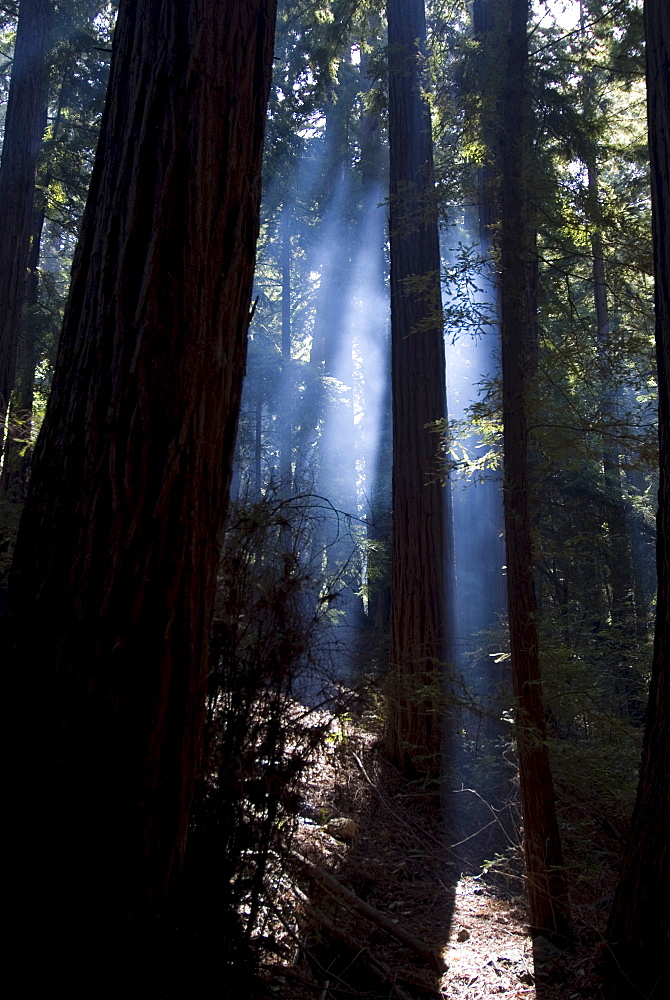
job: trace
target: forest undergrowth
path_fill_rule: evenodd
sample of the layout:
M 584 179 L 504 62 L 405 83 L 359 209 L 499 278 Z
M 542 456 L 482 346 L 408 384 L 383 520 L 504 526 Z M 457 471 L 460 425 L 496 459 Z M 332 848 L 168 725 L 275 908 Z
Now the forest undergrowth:
M 571 880 L 577 943 L 572 951 L 562 951 L 545 938 L 531 939 L 528 931 L 517 807 L 514 796 L 500 807 L 492 804 L 475 788 L 462 787 L 447 796 L 407 781 L 384 757 L 376 721 L 365 712 L 340 723 L 305 777 L 296 829 L 286 850 L 283 889 L 273 904 L 273 953 L 264 953 L 260 968 L 265 997 L 280 998 L 410 997 L 481 998 L 492 995 L 513 999 L 561 1000 L 602 996 L 596 966 L 621 844 L 606 831 L 591 844 L 602 869 L 592 878 L 576 877 Z
M 407 780 L 384 754 L 383 678 L 361 675 L 357 684 L 338 681 L 337 603 L 346 579 L 334 577 L 326 588 L 318 571 L 325 554 L 314 541 L 323 512 L 321 499 L 308 494 L 288 500 L 272 492 L 256 503 L 243 502 L 233 510 L 226 535 L 212 639 L 205 754 L 196 796 L 184 877 L 173 901 L 172 929 L 167 940 L 165 997 L 217 993 L 236 998 L 242 978 L 250 995 L 266 1000 L 344 1000 L 348 997 L 477 999 L 492 995 L 518 1000 L 569 1000 L 605 997 L 595 968 L 602 957 L 605 927 L 622 858 L 634 789 L 640 735 L 612 718 L 599 720 L 599 739 L 554 727 L 550 741 L 576 940 L 573 951 L 562 951 L 546 938 L 530 938 L 524 892 L 522 828 L 511 720 L 479 712 L 463 688 L 461 724 L 448 774 L 440 786 Z M 374 660 L 371 641 L 365 647 L 366 658 Z
M 236 998 L 243 979 L 249 994 L 267 1000 L 343 1000 L 347 997 L 476 999 L 494 995 L 512 999 L 567 1000 L 603 997 L 596 970 L 623 850 L 634 785 L 634 759 L 640 749 L 630 733 L 630 755 L 622 752 L 622 739 L 578 739 L 557 727 L 550 740 L 576 940 L 573 951 L 563 951 L 545 937 L 530 938 L 526 908 L 517 768 L 509 713 L 477 713 L 472 702 L 464 708 L 442 782 L 409 781 L 385 755 L 383 679 L 362 674 L 357 683 L 342 680 L 336 609 L 346 578 L 336 576 L 326 588 L 317 570 L 328 556 L 314 537 L 323 515 L 321 500 L 308 494 L 289 500 L 274 492 L 257 502 L 240 504 L 232 513 L 226 538 L 214 625 L 205 753 L 193 814 L 184 877 L 174 903 L 172 934 L 168 939 L 166 997 L 217 993 Z

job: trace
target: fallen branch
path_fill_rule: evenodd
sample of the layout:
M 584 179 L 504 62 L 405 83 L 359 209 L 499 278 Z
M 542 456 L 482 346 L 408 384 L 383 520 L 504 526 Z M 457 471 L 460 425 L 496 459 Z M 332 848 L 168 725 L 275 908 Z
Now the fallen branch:
M 358 755 L 352 751 L 352 755 L 362 774 L 370 786 L 376 793 L 382 804 L 395 819 L 397 821 L 408 830 L 415 839 L 423 845 L 427 839 L 431 841 L 442 851 L 445 845 L 428 831 L 420 828 L 418 834 L 416 824 L 414 826 L 409 823 L 399 814 L 398 810 L 391 805 L 379 788 L 371 779 Z
M 340 941 L 350 952 L 363 962 L 368 973 L 380 984 L 391 988 L 399 1000 L 409 1000 L 408 996 L 396 982 L 389 967 L 377 958 L 366 948 L 361 949 L 360 944 L 328 918 L 321 910 L 312 903 L 308 902 L 309 911 L 316 921 L 336 939 Z
M 365 901 L 331 875 L 297 852 L 291 852 L 290 856 L 304 868 L 315 881 L 320 883 L 336 895 L 347 902 L 360 913 L 410 949 L 440 974 L 446 972 L 446 966 L 440 956 L 424 942 L 420 941 L 399 923 Z
M 415 840 L 423 845 L 429 840 L 438 848 L 441 854 L 446 848 L 455 859 L 464 865 L 468 864 L 467 860 L 456 854 L 452 847 L 435 838 L 429 831 L 415 822 L 413 825 L 409 823 L 402 817 L 397 809 L 389 803 L 379 788 L 371 779 L 357 753 L 351 753 L 365 779 L 380 799 L 381 803 L 394 818 L 398 822 L 410 833 Z M 444 883 L 439 881 L 447 893 L 453 892 Z

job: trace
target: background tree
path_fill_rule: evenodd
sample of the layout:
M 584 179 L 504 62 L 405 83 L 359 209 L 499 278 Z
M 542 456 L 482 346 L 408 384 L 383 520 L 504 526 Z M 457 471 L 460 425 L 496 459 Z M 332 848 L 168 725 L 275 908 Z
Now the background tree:
M 440 278 L 441 270 L 434 179 L 430 109 L 423 91 L 426 30 L 423 0 L 390 0 L 387 6 L 389 59 L 390 224 L 393 444 L 393 552 L 389 693 L 386 744 L 390 757 L 408 770 L 437 774 L 441 766 L 444 700 L 444 675 L 449 657 L 449 618 L 448 572 L 451 543 L 447 517 L 447 498 L 438 473 L 438 438 L 430 426 L 446 418 L 443 330 Z
M 616 960 L 615 974 L 627 992 L 630 982 L 647 996 L 663 996 L 670 987 L 670 921 L 667 904 L 670 881 L 670 738 L 670 272 L 670 8 L 661 0 L 645 0 L 645 25 L 647 48 L 647 80 L 655 277 L 656 338 L 658 367 L 660 480 L 657 531 L 658 590 L 655 637 L 649 701 L 638 792 L 624 867 L 608 926 L 607 937 Z
M 515 701 L 516 724 L 515 728 L 523 819 L 527 885 L 531 927 L 537 932 L 547 932 L 569 939 L 571 934 L 559 832 L 556 814 L 541 682 L 537 620 L 534 597 L 532 539 L 529 498 L 527 404 L 527 383 L 533 364 L 532 351 L 533 297 L 528 290 L 530 248 L 528 198 L 525 184 L 528 168 L 527 81 L 528 52 L 527 43 L 529 0 L 510 0 L 508 10 L 506 74 L 502 92 L 500 247 L 500 270 L 499 281 L 502 357 L 504 452 L 504 498 L 510 643 Z
M 110 993 L 132 972 L 135 983 L 150 976 L 165 889 L 180 865 L 200 744 L 207 669 L 207 643 L 243 372 L 260 194 L 260 166 L 272 56 L 275 6 L 272 0 L 241 5 L 197 0 L 121 3 L 108 98 L 75 264 L 53 386 L 16 549 L 4 631 L 5 656 L 15 680 L 8 704 L 32 704 L 33 738 L 16 776 L 24 791 L 40 771 L 40 790 L 16 824 L 15 849 L 25 861 L 11 901 L 20 913 L 34 890 L 43 901 L 38 924 L 45 948 L 44 976 L 66 983 L 73 996 Z M 29 846 L 44 814 L 53 821 L 48 838 L 33 855 Z M 18 948 L 13 971 L 23 976 Z M 73 964 L 71 942 L 76 941 L 80 957 Z
M 10 402 L 9 423 L 4 450 L 0 490 L 9 504 L 21 502 L 25 497 L 32 447 L 47 396 L 65 300 L 76 236 L 86 196 L 99 129 L 109 68 L 108 52 L 117 5 L 101 0 L 70 0 L 55 9 L 49 41 L 49 98 L 45 109 L 46 127 L 38 158 L 36 189 L 32 213 L 25 302 L 19 325 L 16 378 Z
M 51 0 L 22 0 L 19 15 L 0 169 L 0 214 L 4 220 L 0 240 L 0 412 L 0 451 L 3 443 L 6 416 L 14 380 L 26 285 L 26 279 L 39 146 L 46 123 L 48 74 L 47 59 L 51 13 Z

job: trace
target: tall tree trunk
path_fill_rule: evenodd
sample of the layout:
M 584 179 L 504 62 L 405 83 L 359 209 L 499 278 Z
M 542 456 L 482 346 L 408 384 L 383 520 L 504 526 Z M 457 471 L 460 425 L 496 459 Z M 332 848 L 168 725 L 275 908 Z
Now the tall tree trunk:
M 668 900 L 670 893 L 670 616 L 670 7 L 665 0 L 645 0 L 645 15 L 648 106 L 655 275 L 656 338 L 658 373 L 660 476 L 657 539 L 658 597 L 651 683 L 638 791 L 622 878 L 616 894 L 606 934 L 627 990 L 631 981 L 645 996 L 662 997 L 670 992 L 670 923 Z
M 41 204 L 35 206 L 33 213 L 34 222 L 29 251 L 26 287 L 25 313 L 18 345 L 16 379 L 8 413 L 8 427 L 5 445 L 0 490 L 13 501 L 23 502 L 26 496 L 29 473 L 35 374 L 38 361 L 38 355 L 35 334 L 35 312 L 38 306 L 39 286 L 39 266 L 41 239 L 45 218 L 45 199 L 41 198 Z
M 324 186 L 324 217 L 322 225 L 321 251 L 323 256 L 321 264 L 321 278 L 317 301 L 312 344 L 310 354 L 310 364 L 328 375 L 336 375 L 334 368 L 342 346 L 343 328 L 342 304 L 345 300 L 350 282 L 350 231 L 352 182 L 349 137 L 349 120 L 355 93 L 347 78 L 339 94 L 330 94 L 325 110 L 326 123 L 325 147 L 328 160 Z M 314 423 L 323 417 L 323 392 L 319 398 Z
M 287 493 L 291 490 L 292 476 L 292 430 L 291 407 L 292 403 L 291 380 L 291 267 L 292 263 L 291 226 L 289 215 L 286 211 L 283 226 L 281 239 L 281 264 L 282 286 L 281 311 L 281 343 L 282 373 L 279 406 L 280 436 L 280 483 L 282 490 Z
M 0 448 L 1 452 L 6 417 L 15 377 L 18 345 L 22 322 L 38 153 L 46 121 L 47 90 L 48 84 L 47 57 L 51 12 L 51 0 L 21 0 L 12 73 L 5 122 L 4 140 L 0 170 L 0 216 L 2 223 L 0 230 Z
M 39 440 L 10 580 L 3 649 L 10 690 L 6 723 L 15 741 L 16 781 L 31 792 L 23 806 L 13 803 L 13 857 L 21 859 L 11 906 L 20 936 L 28 922 L 37 936 L 45 979 L 66 985 L 69 996 L 114 995 L 130 975 L 138 993 L 152 996 L 151 965 L 165 892 L 182 858 L 200 746 L 208 664 L 208 635 L 244 369 L 251 284 L 259 223 L 260 171 L 275 19 L 275 0 L 122 0 L 117 24 L 108 99 L 74 266 L 51 398 Z M 22 976 L 20 938 L 12 971 Z
M 37 190 L 34 199 L 25 284 L 25 308 L 22 312 L 18 338 L 15 380 L 10 402 L 8 421 L 8 431 L 5 442 L 0 490 L 12 499 L 21 502 L 25 500 L 30 469 L 31 450 L 29 444 L 32 432 L 32 418 L 35 372 L 39 360 L 34 328 L 35 313 L 38 307 L 40 282 L 39 269 L 42 237 L 46 215 L 49 188 L 52 181 L 51 170 L 48 166 L 38 178 Z M 65 89 L 72 67 L 68 66 L 60 86 L 57 106 L 51 127 L 51 144 L 59 138 L 64 109 Z M 46 105 L 44 111 L 44 121 L 48 120 Z
M 263 400 L 262 381 L 259 380 L 254 415 L 254 480 L 253 495 L 255 500 L 261 500 L 263 483 L 262 478 L 262 422 Z
M 480 96 L 482 138 L 484 145 L 484 163 L 477 169 L 478 204 L 480 224 L 481 254 L 487 256 L 493 239 L 497 213 L 499 178 L 499 168 L 497 164 L 498 145 L 497 126 L 500 110 L 500 100 L 490 100 L 497 87 L 497 57 L 500 51 L 500 35 L 504 18 L 504 10 L 499 4 L 494 11 L 491 0 L 474 0 L 472 10 L 472 23 L 474 38 L 479 44 L 479 57 L 477 63 L 478 92 Z
M 358 349 L 362 354 L 363 371 L 377 370 L 383 387 L 377 402 L 376 427 L 373 421 L 374 410 L 368 406 L 367 384 L 364 380 L 363 439 L 374 441 L 374 449 L 368 449 L 365 458 L 365 479 L 369 502 L 367 514 L 367 538 L 375 544 L 367 550 L 367 624 L 374 629 L 372 657 L 383 648 L 380 638 L 388 635 L 390 611 L 390 575 L 386 570 L 392 528 L 391 523 L 392 428 L 389 343 L 386 317 L 375 311 L 377 358 L 371 362 L 366 341 L 358 339 Z M 379 204 L 388 183 L 388 157 L 380 127 L 380 117 L 373 105 L 365 102 L 359 125 L 361 192 L 364 218 L 382 210 Z M 375 251 L 370 248 L 368 230 L 364 225 L 359 234 L 358 252 L 375 254 L 373 283 L 366 293 L 378 300 L 386 299 L 385 278 L 386 266 L 383 239 Z M 364 44 L 361 48 L 360 77 L 359 87 L 364 94 L 371 90 L 373 82 L 369 57 Z M 365 41 L 374 42 L 382 30 L 381 17 L 378 12 L 368 11 Z M 370 635 L 361 635 L 360 663 L 371 661 Z
M 608 516 L 609 542 L 609 562 L 612 616 L 614 623 L 620 625 L 628 624 L 633 586 L 633 575 L 626 529 L 622 492 L 622 477 L 621 458 L 613 435 L 618 411 L 616 392 L 611 388 L 609 359 L 611 348 L 611 327 L 602 236 L 598 224 L 600 203 L 598 169 L 594 158 L 589 157 L 587 164 L 588 192 L 594 220 L 594 228 L 590 238 L 593 261 L 592 269 L 597 335 L 597 348 L 601 387 L 600 400 L 600 415 L 603 427 L 603 469 Z
M 391 758 L 410 772 L 439 773 L 442 767 L 444 683 L 449 641 L 447 575 L 450 545 L 447 511 L 447 496 L 437 458 L 439 439 L 428 427 L 432 422 L 446 419 L 446 400 L 439 247 L 430 110 L 422 90 L 426 32 L 423 0 L 388 0 L 390 189 L 390 208 L 393 447 L 393 545 L 389 712 L 386 746 Z
M 524 169 L 527 165 L 524 151 L 528 143 L 525 122 L 528 54 L 527 43 L 528 0 L 509 0 L 508 46 L 503 106 L 500 265 L 500 294 L 503 391 L 504 453 L 504 494 L 509 622 L 514 690 L 516 702 L 516 729 L 530 922 L 534 931 L 570 938 L 568 906 L 548 749 L 541 681 L 533 575 L 533 563 L 528 474 L 528 435 L 526 419 L 528 369 L 532 364 L 528 349 L 528 227 Z
M 489 475 L 481 481 L 453 492 L 457 611 L 455 627 L 463 645 L 458 664 L 460 676 L 469 675 L 472 692 L 479 702 L 479 709 L 474 713 L 464 712 L 464 725 L 492 738 L 499 738 L 506 727 L 500 718 L 502 708 L 501 693 L 509 682 L 509 663 L 495 664 L 489 653 L 493 648 L 489 643 L 481 644 L 482 631 L 495 629 L 506 607 L 504 568 L 505 563 L 502 500 L 502 477 Z M 500 59 L 504 46 L 504 11 L 499 3 L 494 10 L 489 0 L 474 0 L 472 11 L 472 28 L 477 47 L 475 79 L 481 117 L 480 132 L 484 155 L 473 179 L 476 186 L 476 209 L 465 218 L 473 239 L 479 238 L 480 273 L 477 280 L 491 309 L 490 326 L 472 354 L 478 366 L 473 372 L 474 381 L 494 379 L 500 368 L 500 349 L 499 310 L 493 247 L 499 233 L 500 160 L 499 155 Z M 479 646 L 482 652 L 473 663 L 464 663 L 463 654 L 469 660 L 472 650 Z M 475 434 L 468 444 L 475 449 L 482 443 Z M 466 344 L 464 350 L 466 358 L 470 350 Z M 473 681 L 478 673 L 482 680 Z
M 611 384 L 611 328 L 603 243 L 598 221 L 600 203 L 598 170 L 594 157 L 587 161 L 588 191 L 595 225 L 590 239 L 593 258 L 594 303 L 596 319 L 598 363 L 600 379 L 600 417 L 603 429 L 603 477 L 608 540 L 607 558 L 611 621 L 616 630 L 615 637 L 611 641 L 615 659 L 612 666 L 612 677 L 614 692 L 613 712 L 625 718 L 629 717 L 638 702 L 638 688 L 630 674 L 629 664 L 631 643 L 639 640 L 639 623 L 635 613 L 636 586 L 630 533 L 623 492 L 624 475 L 619 448 L 615 437 L 619 406 L 616 391 Z
M 607 523 L 609 540 L 609 556 L 608 563 L 612 621 L 621 631 L 620 658 L 626 660 L 625 633 L 633 626 L 632 617 L 635 589 L 634 569 L 623 492 L 623 472 L 620 452 L 615 436 L 619 408 L 616 388 L 611 385 L 611 324 L 604 250 L 600 220 L 601 210 L 600 181 L 595 146 L 588 142 L 583 159 L 587 170 L 588 200 L 592 223 L 590 242 L 593 261 L 592 269 L 597 351 L 600 380 L 600 417 L 603 428 L 603 472 L 606 504 L 608 509 Z M 588 128 L 596 105 L 596 82 L 593 72 L 585 67 L 582 72 L 583 111 Z M 580 0 L 580 32 L 583 55 L 587 47 L 586 16 L 583 0 Z M 626 680 L 619 669 L 616 681 L 621 690 L 620 706 L 626 713 L 629 700 L 625 693 Z

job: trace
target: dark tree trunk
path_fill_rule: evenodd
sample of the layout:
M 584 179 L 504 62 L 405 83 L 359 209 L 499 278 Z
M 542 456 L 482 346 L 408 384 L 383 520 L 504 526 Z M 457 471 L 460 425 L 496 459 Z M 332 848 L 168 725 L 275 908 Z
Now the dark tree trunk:
M 290 218 L 286 212 L 281 239 L 281 263 L 282 285 L 281 314 L 282 319 L 281 330 L 281 347 L 282 367 L 281 390 L 279 403 L 280 439 L 280 483 L 282 491 L 290 492 L 292 480 L 292 430 L 291 407 L 292 402 L 291 381 L 291 276 L 292 256 Z
M 256 500 L 261 500 L 263 483 L 262 476 L 262 423 L 263 401 L 262 383 L 258 387 L 254 417 L 254 482 L 253 495 Z
M 8 427 L 5 445 L 0 489 L 9 500 L 23 502 L 26 496 L 30 464 L 35 372 L 39 360 L 35 332 L 35 313 L 38 307 L 40 246 L 45 218 L 45 199 L 41 198 L 41 205 L 36 205 L 33 212 L 34 221 L 30 244 L 26 285 L 25 311 L 18 346 L 16 379 L 8 413 Z
M 658 598 L 651 684 L 638 792 L 621 882 L 616 894 L 606 936 L 616 959 L 615 970 L 623 972 L 625 992 L 630 996 L 630 981 L 646 996 L 665 997 L 670 990 L 670 921 L 668 903 L 670 892 L 670 631 L 670 7 L 665 0 L 646 0 L 647 80 L 655 274 L 656 337 L 658 372 L 660 476 L 657 534 Z
M 26 285 L 26 273 L 29 250 L 38 153 L 46 121 L 47 89 L 48 84 L 47 63 L 48 40 L 51 17 L 51 0 L 21 0 L 12 73 L 5 122 L 4 140 L 0 173 L 0 273 L 0 452 L 2 448 L 5 421 L 15 377 Z
M 14 902 L 19 914 L 29 904 L 33 946 L 38 940 L 45 977 L 66 984 L 69 996 L 112 994 L 132 971 L 134 989 L 151 996 L 151 986 L 141 983 L 141 963 L 150 967 L 163 899 L 182 857 L 200 748 L 208 659 L 208 636 L 245 360 L 250 293 L 259 220 L 260 170 L 275 18 L 275 0 L 121 0 L 107 103 L 75 262 L 49 406 L 38 444 L 10 582 L 3 651 L 11 683 L 8 724 L 21 750 L 17 764 L 18 781 L 31 791 L 26 807 L 14 807 L 15 853 L 24 862 Z M 42 828 L 38 851 L 27 855 L 31 834 Z M 13 723 L 18 705 L 25 707 L 20 734 Z
M 593 260 L 592 267 L 596 336 L 600 382 L 600 417 L 603 429 L 603 472 L 606 502 L 608 509 L 607 525 L 609 540 L 609 583 L 612 621 L 620 630 L 622 638 L 620 658 L 626 659 L 625 634 L 629 628 L 638 631 L 632 617 L 635 590 L 634 569 L 623 495 L 623 472 L 620 451 L 615 438 L 619 407 L 617 389 L 611 385 L 611 324 L 605 258 L 600 220 L 601 210 L 600 181 L 595 146 L 588 142 L 583 160 L 587 169 L 588 199 L 592 222 L 590 241 Z M 596 104 L 596 81 L 592 71 L 584 69 L 582 82 L 583 98 L 583 110 L 588 128 Z M 583 52 L 587 49 L 586 16 L 583 0 L 580 0 L 580 33 Z M 626 682 L 619 669 L 616 684 L 625 691 Z M 621 697 L 621 708 L 627 708 L 628 699 Z
M 444 683 L 449 643 L 447 576 L 450 545 L 447 512 L 447 495 L 438 461 L 439 438 L 427 425 L 447 418 L 437 208 L 434 184 L 430 109 L 424 97 L 422 68 L 426 33 L 423 0 L 388 0 L 389 60 L 390 222 L 393 427 L 393 546 L 389 716 L 386 744 L 390 757 L 409 772 L 438 773 L 442 766 Z
M 477 46 L 475 77 L 481 117 L 480 132 L 484 152 L 483 161 L 476 169 L 476 210 L 468 220 L 473 235 L 479 234 L 480 278 L 492 309 L 491 323 L 477 354 L 477 377 L 492 379 L 499 373 L 500 352 L 499 308 L 493 247 L 499 247 L 500 183 L 499 130 L 500 104 L 500 61 L 504 46 L 504 8 L 499 4 L 493 9 L 489 0 L 473 0 L 472 27 Z M 502 476 L 490 474 L 475 487 L 455 491 L 453 496 L 456 575 L 456 603 L 455 628 L 466 650 L 474 644 L 481 647 L 481 632 L 496 628 L 506 610 L 505 565 L 502 499 Z M 495 664 L 487 642 L 474 668 L 481 670 L 482 684 L 477 693 L 481 709 L 472 714 L 464 712 L 464 724 L 493 739 L 501 738 L 506 727 L 500 718 L 502 690 L 509 685 L 509 663 Z M 457 658 L 459 673 L 467 675 L 473 668 Z M 470 442 L 475 449 L 480 443 L 476 435 Z
M 603 431 L 603 473 L 605 502 L 607 514 L 608 552 L 608 575 L 611 617 L 612 624 L 617 630 L 613 648 L 616 659 L 613 665 L 614 702 L 613 709 L 616 715 L 628 717 L 638 700 L 635 683 L 630 675 L 629 664 L 631 638 L 635 643 L 639 636 L 639 623 L 634 616 L 636 586 L 630 534 L 623 492 L 623 471 L 620 452 L 616 439 L 619 406 L 616 389 L 611 386 L 611 327 L 603 243 L 598 221 L 600 203 L 598 170 L 593 157 L 587 163 L 589 198 L 593 212 L 594 226 L 590 241 L 593 257 L 594 302 L 597 328 L 597 345 L 600 382 L 600 415 Z
M 309 364 L 329 375 L 335 375 L 335 365 L 341 350 L 344 331 L 342 308 L 350 283 L 350 238 L 351 190 L 352 184 L 349 139 L 349 120 L 355 91 L 343 85 L 337 99 L 331 96 L 326 107 L 326 127 L 325 144 L 328 156 L 328 167 L 325 179 L 325 206 L 322 230 L 322 251 L 321 280 L 318 295 Z M 314 423 L 321 419 L 324 402 L 322 393 L 318 400 Z
M 541 683 L 536 613 L 533 580 L 533 561 L 528 478 L 528 436 L 526 417 L 528 372 L 532 364 L 528 348 L 528 231 L 524 173 L 527 139 L 525 123 L 528 54 L 527 49 L 527 27 L 529 0 L 509 0 L 508 50 L 503 105 L 500 264 L 500 295 L 503 389 L 504 455 L 504 493 L 509 621 L 514 691 L 516 702 L 516 729 L 530 922 L 534 931 L 570 938 L 567 898 L 546 735 L 545 715 Z
M 8 431 L 5 442 L 0 489 L 9 499 L 20 502 L 25 501 L 30 470 L 32 422 L 35 372 L 40 358 L 35 329 L 39 300 L 40 277 L 39 270 L 42 237 L 46 215 L 48 192 L 52 180 L 51 169 L 46 169 L 42 175 L 38 175 L 37 191 L 32 212 L 32 230 L 30 234 L 24 304 L 19 329 L 14 387 L 11 395 L 8 419 Z M 66 71 L 60 87 L 58 103 L 51 127 L 51 143 L 59 137 L 63 114 L 65 91 L 65 81 L 70 78 Z M 46 106 L 44 112 L 44 121 L 48 120 Z
M 472 24 L 474 36 L 479 45 L 479 57 L 477 63 L 478 92 L 480 96 L 482 137 L 485 149 L 484 161 L 477 171 L 478 203 L 480 226 L 480 239 L 482 255 L 488 254 L 493 239 L 499 201 L 498 124 L 500 109 L 500 99 L 490 99 L 500 88 L 497 82 L 501 32 L 504 21 L 504 9 L 499 5 L 493 8 L 491 0 L 474 0 L 472 11 Z
M 367 538 L 375 544 L 368 552 L 367 573 L 367 621 L 374 630 L 371 647 L 370 634 L 362 635 L 360 662 L 369 665 L 371 656 L 379 655 L 383 647 L 380 638 L 388 636 L 390 613 L 390 574 L 386 568 L 391 535 L 392 416 L 391 412 L 390 357 L 388 331 L 385 321 L 379 344 L 383 377 L 383 390 L 379 401 L 378 432 L 370 428 L 370 415 L 367 405 L 367 387 L 364 387 L 363 437 L 371 433 L 376 442 L 376 454 L 366 459 L 366 480 L 371 486 L 370 505 L 367 515 Z M 360 164 L 363 212 L 368 213 L 381 201 L 388 182 L 388 156 L 383 139 L 378 112 L 370 105 L 365 105 L 359 126 Z M 380 240 L 371 292 L 380 300 L 386 298 L 385 279 L 386 267 L 383 240 Z M 363 93 L 368 93 L 373 85 L 370 62 L 366 47 L 362 45 L 359 85 Z M 373 43 L 382 30 L 379 12 L 368 11 L 366 42 Z M 359 248 L 365 249 L 369 234 L 364 228 L 359 235 Z M 370 359 L 363 356 L 363 369 Z

